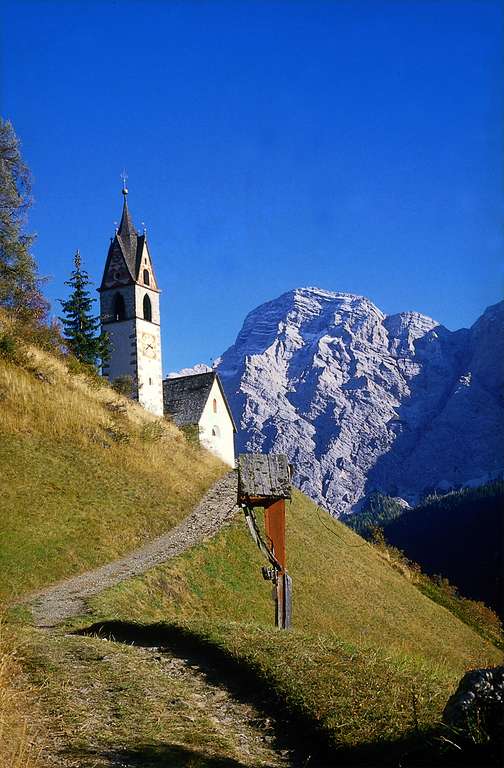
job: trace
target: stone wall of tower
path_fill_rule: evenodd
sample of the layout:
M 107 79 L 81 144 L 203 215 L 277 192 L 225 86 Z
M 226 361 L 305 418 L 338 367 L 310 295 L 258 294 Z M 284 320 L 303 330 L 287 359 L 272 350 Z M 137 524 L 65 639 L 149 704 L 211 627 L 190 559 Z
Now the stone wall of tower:
M 136 286 L 132 284 L 102 291 L 100 295 L 100 316 L 102 325 L 109 323 L 113 321 L 113 315 L 114 305 L 117 294 L 119 294 L 123 297 L 125 305 L 125 315 L 127 319 L 134 318 L 136 313 Z
M 111 352 L 110 359 L 103 368 L 103 374 L 112 382 L 118 377 L 127 375 L 131 376 L 135 386 L 137 379 L 137 341 L 136 324 L 135 317 L 121 322 L 108 323 L 102 326 L 102 331 L 109 333 Z
M 152 313 L 152 323 L 160 326 L 160 293 L 144 285 L 136 284 L 134 288 L 135 290 L 135 312 L 137 317 L 143 318 L 143 304 L 144 296 L 148 295 L 151 303 Z
M 100 295 L 102 330 L 109 334 L 111 345 L 110 359 L 103 369 L 103 373 L 111 382 L 120 376 L 131 375 L 134 385 L 134 394 L 141 405 L 151 412 L 159 416 L 163 416 L 162 365 L 160 327 L 160 308 L 159 293 L 151 288 L 136 283 L 104 291 Z M 124 299 L 126 320 L 121 321 L 114 320 L 114 310 L 116 298 L 119 293 Z M 151 321 L 145 320 L 143 303 L 146 295 L 150 298 L 152 315 Z
M 137 372 L 138 382 L 138 401 L 149 411 L 159 416 L 163 415 L 162 361 L 161 352 L 160 326 L 137 317 L 136 324 Z

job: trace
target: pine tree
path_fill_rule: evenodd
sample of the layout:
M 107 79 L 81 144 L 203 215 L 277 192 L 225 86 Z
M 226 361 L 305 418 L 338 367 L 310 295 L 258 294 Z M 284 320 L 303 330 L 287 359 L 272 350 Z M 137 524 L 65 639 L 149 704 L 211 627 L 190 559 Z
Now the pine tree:
M 68 348 L 80 361 L 90 365 L 96 366 L 100 365 L 109 358 L 109 343 L 108 334 L 97 334 L 100 324 L 99 318 L 92 315 L 92 307 L 95 301 L 91 296 L 88 287 L 91 283 L 88 274 L 82 269 L 80 253 L 77 249 L 74 259 L 74 268 L 71 274 L 70 280 L 65 282 L 72 290 L 70 297 L 66 300 L 60 300 L 64 316 L 60 318 L 63 324 L 63 332 Z
M 0 305 L 23 322 L 43 321 L 47 315 L 48 305 L 40 290 L 41 281 L 38 275 L 35 261 L 30 251 L 35 236 L 23 232 L 27 212 L 31 203 L 31 182 L 30 173 L 21 156 L 18 139 L 10 122 L 0 119 Z

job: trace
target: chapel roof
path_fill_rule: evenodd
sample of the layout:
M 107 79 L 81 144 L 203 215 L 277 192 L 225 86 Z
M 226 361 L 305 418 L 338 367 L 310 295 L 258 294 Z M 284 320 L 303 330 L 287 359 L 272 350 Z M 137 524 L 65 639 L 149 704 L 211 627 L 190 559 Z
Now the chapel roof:
M 176 425 L 180 427 L 198 424 L 210 394 L 214 381 L 217 381 L 221 393 L 235 431 L 236 426 L 217 372 L 210 371 L 204 373 L 164 379 L 163 385 L 164 413 L 172 418 Z

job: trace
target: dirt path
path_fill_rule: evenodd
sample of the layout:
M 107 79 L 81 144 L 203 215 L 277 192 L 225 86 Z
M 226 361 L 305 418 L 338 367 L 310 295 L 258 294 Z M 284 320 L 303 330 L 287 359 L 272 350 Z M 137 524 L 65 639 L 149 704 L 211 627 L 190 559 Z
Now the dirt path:
M 174 768 L 200 766 L 204 768 L 284 768 L 300 764 L 296 756 L 297 749 L 264 700 L 252 695 L 248 685 L 236 679 L 232 672 L 209 659 L 207 654 L 191 653 L 188 648 L 147 642 L 141 637 L 93 636 L 93 628 L 69 636 L 56 626 L 64 620 L 85 611 L 87 598 L 170 559 L 217 533 L 236 514 L 237 474 L 231 471 L 215 484 L 189 516 L 167 534 L 120 559 L 31 595 L 29 599 L 37 628 L 54 630 L 38 634 L 37 661 L 51 671 L 45 685 L 62 734 L 48 758 L 49 764 L 71 768 Z M 129 646 L 126 653 L 119 652 L 122 642 Z M 71 715 L 71 729 L 66 726 L 68 711 Z
M 168 533 L 154 540 L 143 547 L 118 560 L 30 595 L 31 606 L 36 625 L 40 627 L 54 627 L 66 619 L 85 611 L 85 599 L 122 581 L 145 572 L 149 569 L 178 555 L 185 550 L 212 536 L 232 518 L 236 512 L 237 484 L 237 474 L 233 470 L 219 480 L 209 491 L 190 515 Z
M 169 638 L 149 638 L 149 628 L 125 625 L 122 638 L 118 630 L 96 636 L 91 631 L 68 635 L 59 630 L 39 630 L 35 640 L 36 663 L 41 667 L 44 682 L 42 694 L 47 712 L 51 715 L 52 743 L 46 752 L 44 765 L 59 768 L 296 768 L 303 764 L 297 760 L 288 736 L 277 722 L 264 700 L 236 678 L 231 670 L 189 647 L 174 646 Z

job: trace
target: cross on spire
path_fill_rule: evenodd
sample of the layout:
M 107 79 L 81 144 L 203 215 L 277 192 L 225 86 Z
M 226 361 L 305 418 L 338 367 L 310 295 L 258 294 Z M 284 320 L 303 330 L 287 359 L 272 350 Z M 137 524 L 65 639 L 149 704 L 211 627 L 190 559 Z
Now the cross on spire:
M 122 190 L 122 194 L 126 197 L 127 193 L 128 195 L 128 190 L 126 184 L 128 177 L 128 176 L 125 169 L 123 171 L 120 177 L 121 178 L 123 183 Z

